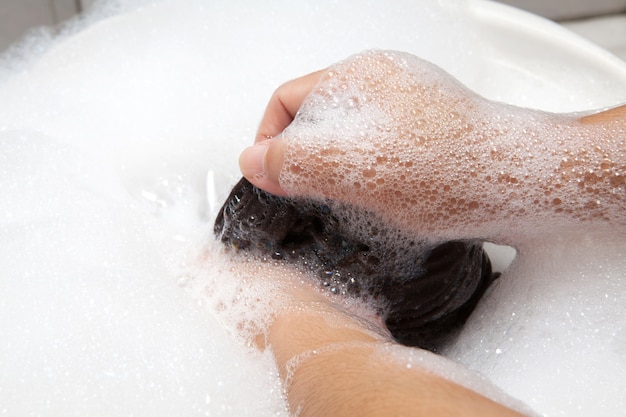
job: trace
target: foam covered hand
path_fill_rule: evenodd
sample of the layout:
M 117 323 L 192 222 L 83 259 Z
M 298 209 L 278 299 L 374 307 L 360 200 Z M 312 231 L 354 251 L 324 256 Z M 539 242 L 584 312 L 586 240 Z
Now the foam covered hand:
M 304 100 L 311 92 L 325 71 L 321 70 L 290 81 L 280 86 L 273 94 L 268 104 L 256 136 L 254 145 L 244 150 L 240 158 L 240 165 L 243 175 L 250 180 L 257 186 L 273 194 L 284 196 L 286 192 L 279 186 L 279 176 L 286 148 L 284 142 L 277 137 L 291 123 Z
M 243 173 L 254 184 L 276 194 L 333 199 L 373 210 L 398 227 L 408 228 L 416 234 L 439 239 L 478 238 L 516 245 L 523 240 L 581 230 L 598 231 L 626 225 L 624 206 L 626 199 L 624 147 L 626 135 L 625 119 L 586 123 L 574 115 L 557 115 L 495 103 L 476 95 L 438 67 L 409 54 L 387 51 L 370 51 L 352 57 L 325 70 L 288 83 L 277 91 L 262 122 L 257 144 L 243 152 L 240 162 Z M 279 137 L 267 140 L 263 138 L 275 135 L 294 118 Z

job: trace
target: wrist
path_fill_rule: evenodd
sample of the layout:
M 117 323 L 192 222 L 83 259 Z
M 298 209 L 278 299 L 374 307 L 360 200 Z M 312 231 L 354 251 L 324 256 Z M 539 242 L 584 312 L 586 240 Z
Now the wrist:
M 283 377 L 288 363 L 297 357 L 304 357 L 310 352 L 323 352 L 343 344 L 360 343 L 372 343 L 387 340 L 383 334 L 385 330 L 375 328 L 372 324 L 347 314 L 337 306 L 333 305 L 326 300 L 312 300 L 304 301 L 298 300 L 297 305 L 277 314 L 268 331 L 268 341 L 272 348 L 280 371 Z

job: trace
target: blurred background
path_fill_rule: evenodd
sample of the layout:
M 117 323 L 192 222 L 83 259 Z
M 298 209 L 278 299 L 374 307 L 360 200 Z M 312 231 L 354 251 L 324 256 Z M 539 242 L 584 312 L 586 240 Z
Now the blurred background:
M 605 48 L 626 61 L 626 0 L 500 0 L 500 2 L 508 4 L 554 20 Z M 60 23 L 85 10 L 97 0 L 0 0 L 0 51 L 6 49 L 9 45 L 23 36 L 31 29 L 42 26 L 53 28 Z

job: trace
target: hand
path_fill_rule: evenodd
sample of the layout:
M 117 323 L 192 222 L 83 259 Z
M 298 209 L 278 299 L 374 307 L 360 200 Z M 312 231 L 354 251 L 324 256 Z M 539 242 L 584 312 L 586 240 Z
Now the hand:
M 240 158 L 240 165 L 243 175 L 258 187 L 277 195 L 287 195 L 277 182 L 285 150 L 284 143 L 273 138 L 281 133 L 293 120 L 305 97 L 309 95 L 325 70 L 320 70 L 290 81 L 280 86 L 273 94 L 268 104 L 255 138 L 255 145 L 244 150 Z
M 337 71 L 337 66 L 330 69 L 321 70 L 288 82 L 277 89 L 270 100 L 255 139 L 255 145 L 244 150 L 240 158 L 240 167 L 245 177 L 257 186 L 277 195 L 284 195 L 288 193 L 280 184 L 279 179 L 287 146 L 285 138 L 277 137 L 292 122 L 307 96 L 312 93 L 315 86 L 320 83 L 318 94 L 329 96 L 324 90 L 333 80 L 333 73 Z M 387 60 L 386 53 L 372 53 L 373 60 L 368 55 L 357 57 L 357 65 L 362 66 L 364 78 L 370 78 L 368 71 L 373 70 L 367 66 L 379 64 L 387 71 L 385 75 L 389 83 L 370 84 L 362 88 L 363 93 L 371 95 L 374 102 L 391 104 L 387 110 L 389 112 L 402 108 L 412 113 L 419 112 L 434 104 L 441 106 L 437 101 L 423 95 L 429 95 L 432 88 L 428 88 L 415 94 L 399 94 L 391 87 L 396 83 L 403 84 L 406 72 L 394 62 Z M 436 109 L 435 113 L 452 111 L 454 100 L 449 100 L 443 103 L 443 109 Z M 415 123 L 422 123 L 422 119 L 413 119 L 407 116 L 404 130 L 414 128 Z M 358 75 L 349 81 L 346 76 L 340 77 L 347 83 L 359 82 Z M 466 90 L 459 83 L 453 82 L 453 87 L 460 91 Z M 370 136 L 365 139 L 371 143 L 376 139 Z M 308 191 L 301 195 L 308 196 Z M 395 148 L 388 151 L 394 152 Z
M 624 142 L 626 128 L 622 111 L 607 112 L 609 118 L 579 118 L 575 115 L 557 115 L 491 102 L 473 93 L 438 67 L 407 54 L 383 51 L 360 54 L 321 72 L 287 83 L 277 91 L 264 118 L 257 145 L 244 151 L 240 160 L 243 173 L 254 184 L 276 194 L 333 199 L 371 210 L 398 227 L 419 235 L 444 239 L 479 238 L 514 245 L 530 238 L 546 238 L 567 233 L 604 233 L 626 224 Z M 274 135 L 293 119 L 280 136 L 264 141 L 263 137 Z M 300 113 L 296 116 L 296 107 L 301 103 Z
M 301 293 L 295 296 L 290 309 L 277 316 L 270 326 L 267 339 L 273 350 L 291 411 L 302 417 L 329 415 L 340 417 L 347 416 L 427 416 L 432 417 L 458 415 L 468 416 L 523 417 L 520 413 L 495 402 L 468 388 L 441 377 L 429 370 L 427 366 L 434 366 L 441 371 L 442 358 L 435 362 L 435 355 L 394 344 L 376 326 L 350 314 L 338 305 L 322 299 L 314 303 L 309 302 L 310 294 Z M 414 366 L 409 366 L 403 361 L 404 355 L 423 358 Z M 453 374 L 460 368 L 450 365 L 447 371 Z M 297 300 L 304 295 L 303 303 Z

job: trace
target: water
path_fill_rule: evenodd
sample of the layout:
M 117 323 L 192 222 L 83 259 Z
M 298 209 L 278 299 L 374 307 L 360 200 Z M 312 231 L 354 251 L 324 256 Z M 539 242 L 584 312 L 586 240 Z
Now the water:
M 283 1 L 263 6 L 244 1 L 221 4 L 207 1 L 101 2 L 92 16 L 69 25 L 60 39 L 44 33 L 31 39 L 2 60 L 0 98 L 0 301 L 0 415 L 287 415 L 270 353 L 258 353 L 234 334 L 234 323 L 246 323 L 253 330 L 263 325 L 262 308 L 249 314 L 245 296 L 269 290 L 251 276 L 236 271 L 212 247 L 211 224 L 215 211 L 238 176 L 237 154 L 251 142 L 266 101 L 280 82 L 328 65 L 366 48 L 403 49 L 439 64 L 466 83 L 493 97 L 514 97 L 523 85 L 525 101 L 569 110 L 608 105 L 621 96 L 615 87 L 603 95 L 583 96 L 595 79 L 582 71 L 569 90 L 549 94 L 551 81 L 542 82 L 509 65 L 499 65 L 478 27 L 463 17 L 470 7 L 465 2 L 401 2 L 329 2 L 304 5 Z M 483 372 L 508 391 L 548 414 L 588 415 L 591 399 L 601 398 L 606 411 L 623 409 L 623 386 L 618 378 L 624 367 L 623 293 L 624 245 L 614 241 L 609 257 L 602 241 L 589 243 L 592 250 L 575 250 L 580 264 L 564 270 L 568 251 L 579 246 L 563 246 L 563 256 L 532 265 L 522 263 L 495 289 L 465 337 L 449 355 Z M 546 373 L 535 358 L 546 352 L 566 377 L 560 378 L 555 370 Z M 592 291 L 577 288 L 583 274 L 602 284 Z M 524 331 L 550 319 L 549 335 Z M 598 363 L 606 377 L 589 380 L 583 376 Z M 542 281 L 537 271 L 564 271 L 553 280 Z M 587 330 L 597 327 L 603 336 L 599 350 Z M 610 311 L 593 309 L 604 295 L 611 301 Z M 530 294 L 513 311 L 511 294 Z M 503 329 L 513 328 L 520 337 L 508 342 Z M 496 315 L 500 321 L 496 331 L 485 330 Z M 568 299 L 566 308 L 550 302 Z M 515 312 L 514 327 L 504 322 Z M 502 76 L 508 83 L 489 85 Z M 495 72 L 485 78 L 483 67 Z M 539 282 L 551 282 L 544 292 Z M 537 386 L 518 381 L 538 380 Z M 554 296 L 541 298 L 548 289 Z

